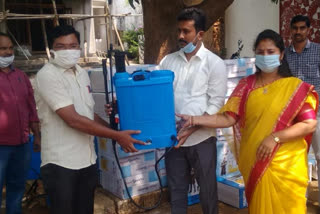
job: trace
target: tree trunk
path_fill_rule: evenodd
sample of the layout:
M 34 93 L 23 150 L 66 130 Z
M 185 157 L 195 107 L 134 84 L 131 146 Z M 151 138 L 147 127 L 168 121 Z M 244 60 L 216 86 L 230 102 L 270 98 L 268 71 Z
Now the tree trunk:
M 169 53 L 173 52 L 178 50 L 177 33 L 177 22 L 176 18 L 178 14 L 185 6 L 182 0 L 142 0 L 143 11 L 144 17 L 144 29 L 145 41 L 144 48 L 145 52 L 144 61 L 147 64 L 159 63 L 162 58 Z M 206 13 L 207 17 L 207 29 L 216 21 L 221 17 L 224 16 L 224 12 L 233 1 L 233 0 L 207 0 L 195 7 L 202 9 Z M 206 40 L 205 43 L 206 46 Z

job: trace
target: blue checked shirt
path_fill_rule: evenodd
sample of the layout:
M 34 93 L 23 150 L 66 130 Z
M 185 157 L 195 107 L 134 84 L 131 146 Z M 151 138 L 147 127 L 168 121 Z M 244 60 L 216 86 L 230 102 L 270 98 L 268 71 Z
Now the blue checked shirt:
M 292 44 L 290 46 L 286 48 L 285 53 L 290 69 L 293 75 L 310 84 L 315 86 L 315 89 L 320 96 L 320 44 L 315 43 L 311 42 L 308 40 L 307 44 L 303 51 L 300 54 L 296 52 Z

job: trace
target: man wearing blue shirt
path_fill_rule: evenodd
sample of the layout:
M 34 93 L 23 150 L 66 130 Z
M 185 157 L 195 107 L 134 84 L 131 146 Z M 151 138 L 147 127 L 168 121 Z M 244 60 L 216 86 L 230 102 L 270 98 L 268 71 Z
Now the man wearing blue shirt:
M 292 18 L 290 26 L 291 28 L 292 44 L 286 48 L 285 53 L 290 69 L 293 75 L 310 84 L 314 85 L 316 90 L 319 95 L 320 93 L 320 44 L 314 43 L 308 40 L 308 36 L 310 29 L 310 19 L 306 16 L 298 15 Z M 318 123 L 317 128 L 313 135 L 312 145 L 315 155 L 317 161 L 318 173 L 318 183 L 320 187 L 320 124 L 319 122 L 320 116 L 319 112 L 317 116 Z M 320 193 L 319 195 L 319 202 L 320 200 Z

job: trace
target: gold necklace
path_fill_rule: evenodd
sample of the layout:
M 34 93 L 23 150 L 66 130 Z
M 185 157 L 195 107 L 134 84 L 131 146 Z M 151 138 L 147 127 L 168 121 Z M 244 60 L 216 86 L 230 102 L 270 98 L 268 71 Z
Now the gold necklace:
M 260 78 L 262 85 L 263 90 L 263 94 L 266 94 L 268 92 L 268 88 L 265 88 L 265 85 L 263 81 L 263 79 L 260 75 Z
M 268 88 L 265 88 L 266 85 L 264 84 L 263 79 L 260 75 L 261 84 L 262 82 L 263 94 L 269 93 L 268 92 Z M 278 79 L 280 78 L 276 78 L 269 83 L 271 83 L 277 80 Z

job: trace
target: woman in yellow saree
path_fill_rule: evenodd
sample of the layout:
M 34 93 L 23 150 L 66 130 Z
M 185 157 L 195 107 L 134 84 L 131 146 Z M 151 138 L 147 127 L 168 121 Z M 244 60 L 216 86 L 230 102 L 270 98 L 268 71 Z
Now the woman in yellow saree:
M 185 121 L 184 128 L 196 125 L 220 128 L 233 126 L 238 165 L 245 182 L 246 194 L 250 214 L 301 214 L 306 213 L 306 190 L 308 182 L 307 169 L 307 153 L 311 137 L 311 133 L 315 130 L 318 99 L 313 87 L 292 76 L 283 59 L 284 44 L 280 35 L 271 30 L 265 30 L 258 35 L 255 46 L 257 73 L 241 80 L 224 107 L 215 115 L 194 116 L 178 115 Z

